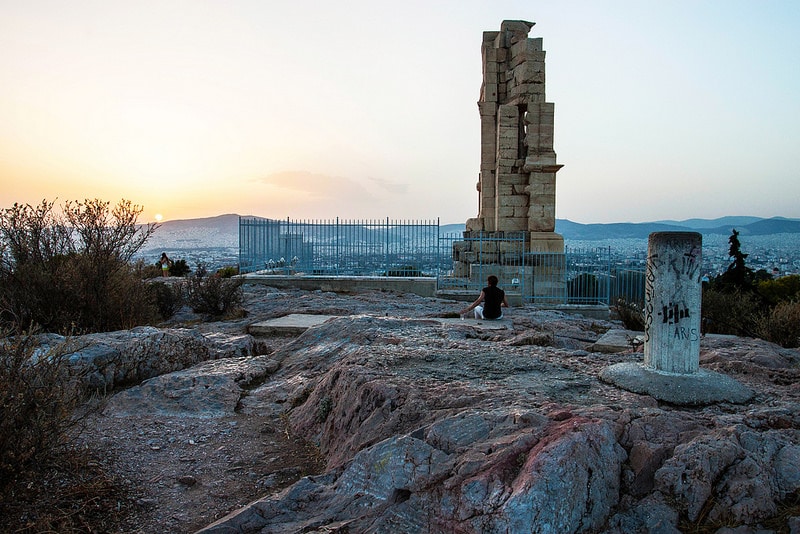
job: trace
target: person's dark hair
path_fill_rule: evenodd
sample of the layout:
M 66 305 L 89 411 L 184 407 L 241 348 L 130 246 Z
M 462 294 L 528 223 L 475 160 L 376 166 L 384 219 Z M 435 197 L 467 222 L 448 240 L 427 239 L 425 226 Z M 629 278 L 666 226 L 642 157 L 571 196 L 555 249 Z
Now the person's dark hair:
M 497 286 L 498 282 L 498 278 L 494 275 L 490 275 L 487 280 L 489 285 L 489 286 L 493 287 Z

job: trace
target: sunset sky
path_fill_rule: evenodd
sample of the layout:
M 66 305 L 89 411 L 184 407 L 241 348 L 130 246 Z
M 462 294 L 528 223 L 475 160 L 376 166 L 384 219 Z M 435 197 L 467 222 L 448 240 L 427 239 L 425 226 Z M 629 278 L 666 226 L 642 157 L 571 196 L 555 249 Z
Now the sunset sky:
M 800 217 L 800 3 L 796 1 L 645 1 L 364 0 L 354 1 L 0 0 L 0 208 L 43 200 L 127 199 L 144 207 L 143 220 L 180 219 L 235 213 L 278 218 L 344 218 L 441 219 L 442 223 L 461 223 L 477 214 L 476 185 L 480 154 L 479 94 L 482 32 L 498 30 L 504 18 L 536 21 L 530 37 L 542 37 L 547 55 L 547 100 L 555 103 L 555 149 L 564 168 L 557 174 L 556 217 L 581 222 L 629 222 L 737 215 Z

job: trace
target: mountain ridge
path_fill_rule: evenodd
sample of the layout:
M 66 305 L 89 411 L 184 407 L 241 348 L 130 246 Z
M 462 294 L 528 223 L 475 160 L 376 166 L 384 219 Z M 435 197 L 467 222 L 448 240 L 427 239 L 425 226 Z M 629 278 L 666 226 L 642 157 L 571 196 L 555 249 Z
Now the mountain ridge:
M 719 234 L 728 235 L 735 229 L 743 236 L 769 235 L 791 233 L 800 233 L 800 220 L 782 217 L 763 218 L 748 216 L 726 216 L 714 219 L 701 219 L 697 218 L 680 221 L 667 220 L 635 223 L 622 222 L 616 223 L 580 223 L 564 219 L 557 219 L 555 231 L 570 240 L 590 240 L 638 238 L 647 238 L 652 232 L 677 231 L 694 231 L 707 235 Z M 170 220 L 160 223 L 158 233 L 162 234 L 192 230 L 197 231 L 205 229 L 221 234 L 238 235 L 239 217 L 251 217 L 237 214 L 223 214 L 217 216 L 189 219 Z M 464 232 L 465 224 L 440 224 L 440 233 L 449 234 Z

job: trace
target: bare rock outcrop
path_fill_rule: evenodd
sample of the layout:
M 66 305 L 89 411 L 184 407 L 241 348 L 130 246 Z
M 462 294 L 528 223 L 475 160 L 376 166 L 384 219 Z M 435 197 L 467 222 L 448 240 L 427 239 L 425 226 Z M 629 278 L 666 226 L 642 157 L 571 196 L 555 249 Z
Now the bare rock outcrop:
M 153 327 L 138 327 L 130 330 L 92 334 L 67 338 L 52 334 L 40 337 L 41 350 L 56 350 L 64 355 L 87 389 L 109 391 L 122 386 L 137 384 L 144 380 L 187 368 L 204 361 L 253 355 L 253 337 L 246 334 L 203 333 L 196 329 L 186 328 L 161 329 Z
M 325 475 L 305 478 L 282 492 L 268 496 L 206 528 L 204 532 L 498 532 L 678 532 L 688 525 L 701 523 L 753 525 L 777 516 L 782 506 L 800 493 L 800 402 L 798 353 L 759 341 L 722 338 L 703 340 L 703 365 L 734 376 L 758 393 L 747 406 L 722 403 L 700 408 L 680 408 L 606 384 L 597 378 L 605 365 L 641 359 L 641 352 L 590 353 L 582 349 L 529 344 L 519 331 L 485 338 L 468 325 L 445 326 L 430 320 L 360 316 L 333 319 L 310 330 L 270 356 L 282 366 L 267 381 L 242 400 L 242 410 L 264 415 L 285 414 L 292 430 L 317 446 L 328 465 Z M 570 338 L 596 339 L 588 322 L 583 333 L 573 333 Z M 551 342 L 560 330 L 551 328 L 554 335 L 528 337 Z

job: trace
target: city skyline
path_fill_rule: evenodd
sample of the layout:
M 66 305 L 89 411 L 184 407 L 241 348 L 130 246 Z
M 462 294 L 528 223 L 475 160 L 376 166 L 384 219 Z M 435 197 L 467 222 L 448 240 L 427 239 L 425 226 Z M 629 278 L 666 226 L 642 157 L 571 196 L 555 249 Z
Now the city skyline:
M 800 79 L 794 63 L 800 44 L 794 28 L 800 20 L 800 5 L 792 2 L 541 2 L 408 2 L 398 5 L 356 1 L 347 9 L 327 2 L 102 2 L 0 1 L 0 207 L 43 200 L 126 199 L 144 206 L 143 220 L 177 220 L 237 212 L 272 218 L 435 218 L 456 223 L 477 215 L 476 183 L 480 156 L 480 123 L 476 104 L 481 81 L 480 46 L 483 31 L 498 31 L 503 19 L 525 19 L 536 23 L 529 36 L 542 38 L 547 57 L 547 101 L 555 103 L 555 150 L 564 168 L 557 174 L 556 217 L 584 223 L 633 222 L 744 215 L 800 218 L 800 155 L 795 146 L 800 135 Z

